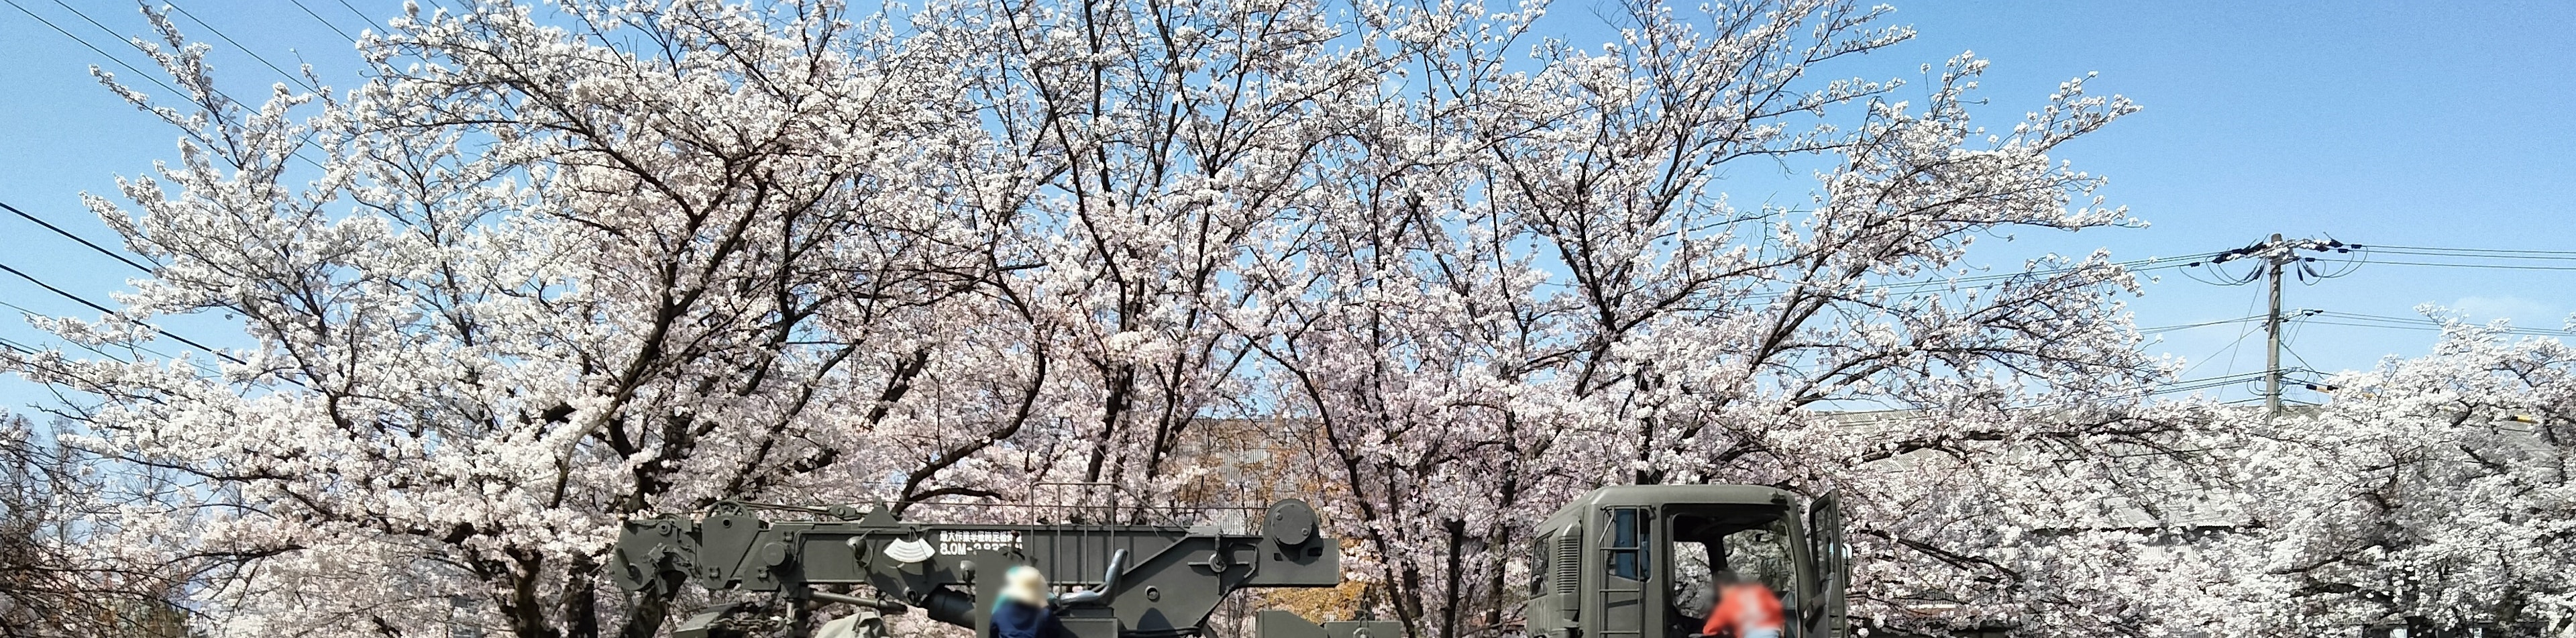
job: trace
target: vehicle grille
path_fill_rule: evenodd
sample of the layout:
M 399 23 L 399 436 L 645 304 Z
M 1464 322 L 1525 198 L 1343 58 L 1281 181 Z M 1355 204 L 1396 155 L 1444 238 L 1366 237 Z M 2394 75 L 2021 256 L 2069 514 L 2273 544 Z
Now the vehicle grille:
M 1570 531 L 1557 540 L 1553 582 L 1556 593 L 1570 594 L 1577 591 L 1579 581 L 1582 549 L 1581 536 L 1579 532 Z

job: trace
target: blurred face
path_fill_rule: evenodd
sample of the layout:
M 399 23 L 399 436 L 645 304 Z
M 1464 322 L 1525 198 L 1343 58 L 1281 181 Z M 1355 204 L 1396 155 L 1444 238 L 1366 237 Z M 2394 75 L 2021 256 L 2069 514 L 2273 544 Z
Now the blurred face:
M 1763 620 L 1761 611 L 1753 605 L 1742 605 L 1737 608 L 1734 622 L 1739 626 L 1747 627 L 1759 625 Z
M 1037 570 L 1021 565 L 1010 570 L 1005 575 L 1007 583 L 1002 594 L 1004 597 L 1032 604 L 1043 604 L 1046 595 L 1047 585 L 1042 575 Z

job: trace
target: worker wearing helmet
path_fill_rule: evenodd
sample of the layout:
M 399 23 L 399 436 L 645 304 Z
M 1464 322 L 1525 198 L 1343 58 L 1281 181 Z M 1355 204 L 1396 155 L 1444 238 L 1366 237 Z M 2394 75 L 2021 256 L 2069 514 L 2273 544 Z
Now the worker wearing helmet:
M 1719 585 L 1717 601 L 1700 633 L 1715 638 L 1782 638 L 1785 627 L 1785 614 L 1777 595 L 1766 585 L 1745 578 L 1731 571 L 1717 573 L 1715 580 Z
M 1047 583 L 1041 572 L 1030 566 L 1014 566 L 1005 572 L 1005 582 L 990 616 L 993 638 L 1073 638 L 1056 618 L 1051 607 Z

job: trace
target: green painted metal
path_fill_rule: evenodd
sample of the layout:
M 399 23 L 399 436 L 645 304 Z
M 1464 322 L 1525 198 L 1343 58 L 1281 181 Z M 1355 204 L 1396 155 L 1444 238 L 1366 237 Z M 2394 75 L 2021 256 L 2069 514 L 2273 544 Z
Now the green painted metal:
M 1339 584 L 1340 541 L 1320 534 L 1311 507 L 1289 499 L 1266 510 L 1260 534 L 1231 534 L 1169 526 L 1056 524 L 1044 525 L 949 524 L 903 521 L 882 508 L 863 513 L 844 507 L 841 520 L 766 520 L 739 506 L 728 506 L 700 519 L 673 517 L 632 520 L 624 524 L 609 570 L 619 586 L 641 595 L 671 597 L 691 583 L 712 592 L 750 592 L 764 599 L 693 617 L 674 630 L 690 636 L 734 636 L 773 626 L 778 634 L 809 637 L 809 610 L 828 604 L 850 605 L 865 614 L 901 612 L 917 605 L 933 619 L 987 633 L 988 612 L 1005 570 L 1014 565 L 1034 565 L 1056 585 L 1077 588 L 1057 596 L 1061 616 L 1078 638 L 1184 638 L 1204 634 L 1204 621 L 1225 596 L 1239 589 L 1262 587 L 1329 587 Z
M 1267 509 L 1255 534 L 1235 534 L 1168 526 L 1055 524 L 1023 525 L 925 523 L 900 520 L 884 508 L 819 510 L 840 520 L 766 520 L 733 505 L 701 518 L 642 518 L 626 523 L 608 569 L 627 591 L 669 599 L 691 584 L 713 592 L 747 592 L 766 599 L 721 605 L 675 626 L 676 638 L 719 638 L 750 635 L 812 636 L 810 610 L 845 605 L 853 613 L 822 627 L 823 638 L 883 638 L 880 615 L 920 607 L 933 619 L 990 634 L 987 613 L 1009 566 L 1033 565 L 1070 591 L 1058 594 L 1059 613 L 1076 638 L 1192 638 L 1206 635 L 1204 624 L 1221 599 L 1237 590 L 1260 587 L 1330 587 L 1339 583 L 1340 541 L 1321 534 L 1314 511 L 1302 501 L 1286 500 Z M 1789 638 L 1848 638 L 1844 599 L 1849 559 L 1836 498 L 1801 499 L 1788 491 L 1747 485 L 1647 485 L 1601 487 L 1563 507 L 1535 528 L 1525 629 L 1528 638 L 1694 638 L 1709 601 L 1693 598 L 1684 581 L 1720 568 L 1747 573 L 1775 586 L 1790 614 Z M 1309 622 L 1288 612 L 1266 611 L 1257 618 L 1258 638 L 1403 638 L 1401 624 L 1381 621 Z
M 1781 598 L 1789 617 L 1788 638 L 1847 638 L 1845 595 L 1849 554 L 1836 501 L 1830 495 L 1806 501 L 1787 491 L 1752 485 L 1627 485 L 1598 488 L 1559 509 L 1535 528 L 1528 557 L 1532 575 L 1525 603 L 1524 634 L 1530 638 L 1694 638 L 1710 607 L 1707 579 L 1712 571 L 1733 570 L 1768 583 Z

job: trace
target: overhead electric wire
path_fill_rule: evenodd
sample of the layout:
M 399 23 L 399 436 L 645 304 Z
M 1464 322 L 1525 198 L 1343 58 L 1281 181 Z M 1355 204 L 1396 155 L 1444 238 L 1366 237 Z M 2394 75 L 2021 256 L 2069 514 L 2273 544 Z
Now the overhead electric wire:
M 0 262 L 0 269 L 37 285 L 58 295 L 110 315 L 121 314 L 116 311 L 59 288 Z M 237 364 L 247 365 L 246 361 L 156 326 L 143 324 L 157 333 Z
M 47 19 L 27 9 L 14 0 L 0 0 L 57 32 L 159 86 L 208 111 L 219 111 L 215 106 L 162 80 L 154 74 L 143 70 L 105 51 Z M 148 56 L 152 53 L 140 43 L 133 42 L 85 13 L 59 0 L 53 0 L 57 5 Z M 247 103 L 234 98 L 219 88 L 208 86 L 210 93 L 242 109 Z M 288 155 L 318 169 L 324 169 L 323 165 L 306 157 L 300 152 L 302 144 Z M 221 145 L 192 129 L 181 128 L 189 136 L 211 147 Z M 304 143 L 309 144 L 312 137 L 308 134 Z
M 2440 331 L 2454 324 L 2477 326 L 2463 322 L 2447 322 L 2417 317 L 2402 317 L 2331 311 L 2312 311 L 2308 312 L 2330 319 L 2340 319 L 2344 322 L 2316 322 L 2325 325 L 2334 325 Z M 2504 333 L 2552 336 L 2576 336 L 2576 330 L 2549 328 L 2508 327 L 2501 329 Z M 2348 323 L 2355 321 L 2366 323 Z
M 301 0 L 290 0 L 290 2 L 328 28 L 354 44 L 358 39 L 352 36 L 311 9 Z
M 2559 258 L 2576 259 L 2576 251 L 2558 250 L 2510 249 L 2408 246 L 2371 246 L 2372 249 L 2379 249 L 2468 253 L 2491 253 L 2510 254 L 2551 255 L 2564 256 Z
M 2137 330 L 2142 334 L 2149 334 L 2243 322 L 2265 319 L 2266 315 L 2252 315 L 2233 319 L 2220 320 L 2143 328 Z
M 2488 253 L 2446 250 L 2373 249 L 2370 253 L 2415 256 L 2433 256 L 2456 257 L 2475 259 L 2565 261 L 2576 261 L 2576 255 L 2536 254 Z
M 2220 403 L 2227 405 L 2234 405 L 2245 404 L 2262 401 L 2269 401 L 2271 397 L 2257 396 L 2224 401 Z M 2317 406 L 2325 404 L 2296 399 L 2282 398 L 2280 402 L 2287 405 L 2296 406 Z
M 2158 394 L 2218 387 L 2248 381 L 2259 380 L 2272 372 L 2264 370 L 2238 373 L 2213 377 L 2167 382 L 2149 394 Z M 2291 372 L 2285 368 L 2282 372 Z
M 1954 279 L 1942 279 L 1880 283 L 1874 287 L 1900 294 L 1911 294 L 1967 284 L 1985 284 L 2029 278 L 2041 278 L 2079 271 L 2091 266 L 2075 266 L 1962 277 Z M 2191 261 L 2211 257 L 2221 253 L 2212 252 L 2170 257 L 2153 257 L 2103 264 L 2122 268 L 2131 273 L 2189 266 Z M 1738 302 L 1755 302 L 1775 300 L 1789 295 L 1796 288 L 1808 285 L 1800 282 L 1789 282 L 1791 290 L 1783 290 L 1749 293 Z
M 2405 317 L 2334 311 L 2317 310 L 2312 312 L 2316 314 L 2331 317 L 2396 322 L 2415 324 L 2427 324 L 2433 326 L 2445 325 L 2445 322 L 2421 317 Z
M 2188 374 L 2216 359 L 2218 355 L 2232 352 L 2247 338 L 2256 331 L 2251 325 L 2240 332 L 2239 336 L 2207 357 L 2202 358 L 2184 369 L 2178 375 Z M 2251 313 L 2260 300 L 2251 300 L 2246 311 Z M 2229 368 L 2234 366 L 2233 360 L 2231 356 Z
M 68 38 L 170 92 L 188 98 L 187 93 L 149 73 L 103 50 L 47 19 L 27 9 L 14 0 L 0 0 Z M 193 130 L 183 129 L 188 134 L 201 142 L 212 146 L 214 142 Z M 211 109 L 211 105 L 206 105 L 199 101 L 200 106 Z
M 2413 321 L 2364 315 L 2351 315 L 2347 313 L 2331 313 L 2325 316 L 2329 319 L 2342 319 L 2346 321 L 2310 321 L 2315 324 L 2322 325 L 2427 331 L 2439 332 L 2447 329 L 2448 324 L 2425 321 Z M 2506 334 L 2544 336 L 2576 337 L 2576 330 L 2537 328 L 2524 328 L 2506 327 L 2497 331 Z M 2460 324 L 2472 326 L 2477 324 Z
M 373 27 L 380 33 L 384 32 L 386 28 L 372 16 L 359 10 L 348 2 L 348 0 L 337 0 L 338 3 L 352 13 L 358 16 L 368 25 Z
M 0 301 L 0 307 L 12 309 L 28 315 L 43 316 L 47 314 L 5 301 Z M 166 353 L 136 344 L 125 344 L 125 347 L 167 359 L 176 359 Z M 113 358 L 116 356 L 78 342 L 66 340 L 83 349 Z M 203 372 L 212 372 L 199 363 L 198 368 Z
M 5 338 L 0 338 L 0 347 L 16 351 L 24 356 L 32 357 L 45 352 Z M 36 369 L 67 378 L 76 378 L 77 376 L 70 371 L 59 367 L 49 366 L 34 360 L 22 360 L 22 363 Z
M 2286 338 L 2280 349 L 2285 353 L 2289 355 L 2300 363 L 2302 370 L 2313 372 L 2315 368 L 2314 364 L 2306 360 L 2288 345 L 2288 341 Z M 2288 370 L 2283 370 L 2283 376 L 2286 377 Z
M 134 343 L 118 344 L 125 348 L 159 357 L 166 360 L 178 360 L 178 358 L 159 350 Z M 222 376 L 220 369 L 198 360 L 189 360 L 190 365 L 202 374 L 211 377 Z M 113 354 L 89 345 L 66 339 L 65 341 L 84 350 L 98 354 L 120 362 L 127 362 Z M 0 307 L 6 307 L 30 315 L 43 316 L 47 314 L 0 300 Z
M 55 233 L 79 243 L 95 251 L 145 272 L 151 272 L 152 268 L 143 265 L 71 233 L 35 216 L 4 202 L 0 202 L 0 209 L 4 209 L 41 226 Z
M 2576 251 L 2405 246 L 2368 246 L 2360 249 L 2361 254 L 2356 261 L 2375 264 L 2434 267 L 2502 269 L 2509 270 L 2576 270 L 2576 265 L 2563 266 L 2551 265 L 2520 265 L 2505 263 L 2419 261 L 2398 259 L 2382 259 L 2378 255 L 2393 255 L 2407 257 L 2449 257 L 2472 260 L 2576 261 Z
M 2576 270 L 2576 266 L 2533 266 L 2497 264 L 2437 263 L 2431 262 L 2364 260 L 2371 264 L 2439 267 L 2478 268 L 2520 270 L 2541 270 L 2564 271 Z
M 321 87 L 313 85 L 310 79 L 287 71 L 261 55 L 255 50 L 235 40 L 217 28 L 194 15 L 183 7 L 172 2 L 165 1 L 164 5 L 177 12 L 226 42 L 232 44 L 257 61 L 290 80 L 309 89 L 319 91 Z
M 2119 400 L 2145 398 L 2163 394 L 2194 391 L 2260 380 L 2269 371 L 2255 371 L 2220 376 L 2162 382 L 2151 389 L 2094 396 L 2094 400 Z M 2061 401 L 2048 401 L 2001 406 L 2004 410 L 2023 410 L 2076 405 L 2087 402 L 2082 400 L 2065 400 Z M 1883 421 L 1910 421 L 1940 418 L 1944 415 L 1925 413 L 1887 419 Z M 2311 370 L 2283 370 L 2286 372 L 2315 372 Z M 1913 408 L 1912 411 L 1925 412 L 1923 408 Z M 1899 408 L 1891 411 L 1902 411 L 1907 409 Z
M 130 41 L 127 37 L 86 14 L 78 9 L 71 6 L 61 0 L 53 0 L 55 4 L 71 12 L 78 17 L 111 36 L 119 38 L 119 42 L 124 42 L 131 46 L 135 47 L 138 52 L 145 53 L 147 56 L 152 54 L 150 50 L 144 48 L 143 45 Z M 232 102 L 237 105 L 246 103 L 233 98 L 228 94 L 217 88 L 209 86 L 208 89 L 216 95 L 227 101 Z M 211 109 L 212 105 L 206 105 L 200 104 Z M 70 35 L 67 31 L 65 35 Z M 165 84 L 165 89 L 169 86 Z M 88 44 L 84 41 L 85 46 Z M 96 50 L 94 46 L 92 50 Z

